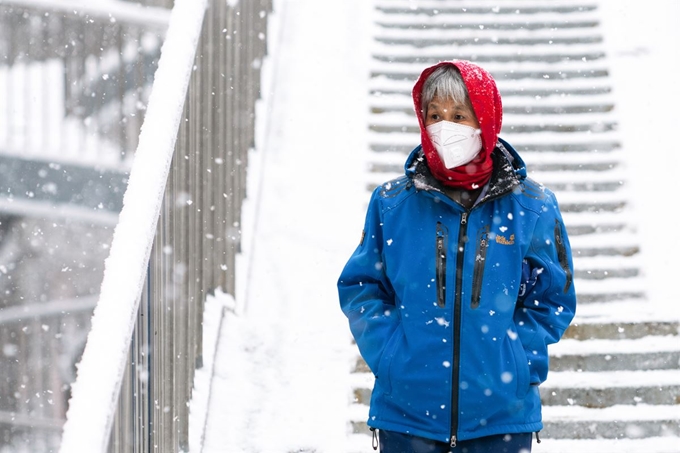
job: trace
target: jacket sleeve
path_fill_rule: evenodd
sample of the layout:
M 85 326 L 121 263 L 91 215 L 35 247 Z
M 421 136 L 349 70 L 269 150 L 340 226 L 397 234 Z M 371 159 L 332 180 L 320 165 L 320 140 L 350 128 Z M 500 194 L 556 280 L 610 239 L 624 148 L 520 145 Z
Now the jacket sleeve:
M 341 309 L 348 318 L 350 328 L 362 356 L 373 373 L 377 376 L 378 365 L 386 344 L 399 325 L 399 313 L 395 310 L 394 293 L 386 276 L 382 250 L 383 246 L 382 222 L 380 209 L 379 188 L 373 194 L 368 208 L 361 242 L 346 264 L 338 281 L 338 288 Z
M 540 384 L 547 378 L 549 362 L 548 355 L 548 345 L 558 342 L 574 317 L 576 308 L 576 298 L 573 280 L 573 265 L 570 245 L 558 206 L 553 194 L 546 190 L 546 203 L 535 228 L 528 254 L 525 258 L 525 267 L 523 273 L 527 278 L 525 295 L 519 299 L 515 313 L 515 320 L 520 338 L 527 354 L 532 384 Z

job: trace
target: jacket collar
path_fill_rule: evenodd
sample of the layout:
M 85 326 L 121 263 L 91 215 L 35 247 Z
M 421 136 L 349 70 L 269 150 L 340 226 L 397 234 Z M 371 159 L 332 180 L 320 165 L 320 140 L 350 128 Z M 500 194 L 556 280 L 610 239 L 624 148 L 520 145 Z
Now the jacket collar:
M 493 162 L 493 171 L 486 192 L 482 201 L 499 196 L 512 190 L 526 178 L 526 167 L 523 160 L 510 144 L 499 138 L 495 148 L 491 155 Z M 432 174 L 428 166 L 421 146 L 419 144 L 411 153 L 405 164 L 406 175 L 411 179 L 418 190 L 433 190 L 444 193 L 444 187 Z

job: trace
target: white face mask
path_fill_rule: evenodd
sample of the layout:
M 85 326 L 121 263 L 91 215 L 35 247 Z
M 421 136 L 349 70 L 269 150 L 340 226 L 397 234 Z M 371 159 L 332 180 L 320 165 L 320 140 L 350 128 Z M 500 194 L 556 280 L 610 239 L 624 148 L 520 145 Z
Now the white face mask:
M 436 149 L 446 168 L 451 169 L 468 163 L 476 157 L 482 147 L 481 136 L 480 138 L 481 131 L 472 127 L 447 121 L 440 121 L 427 127 L 426 129 Z

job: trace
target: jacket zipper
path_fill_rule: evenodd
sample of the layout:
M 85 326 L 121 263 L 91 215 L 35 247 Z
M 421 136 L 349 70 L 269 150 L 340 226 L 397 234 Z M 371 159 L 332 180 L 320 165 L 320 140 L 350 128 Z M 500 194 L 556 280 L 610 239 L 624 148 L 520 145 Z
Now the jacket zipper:
M 438 306 L 443 308 L 445 306 L 446 296 L 446 261 L 447 257 L 446 236 L 441 222 L 437 222 L 436 235 L 436 276 L 437 302 Z
M 554 228 L 555 240 L 557 245 L 558 259 L 561 266 L 566 274 L 566 281 L 564 289 L 564 294 L 568 291 L 572 283 L 573 279 L 572 273 L 569 265 L 567 256 L 566 247 L 563 241 L 560 222 L 557 219 L 555 222 L 555 230 Z
M 460 224 L 457 247 L 456 272 L 455 291 L 453 317 L 454 328 L 453 331 L 454 341 L 453 345 L 454 351 L 452 375 L 451 412 L 452 416 L 451 421 L 451 431 L 450 444 L 451 448 L 455 448 L 457 443 L 457 433 L 459 422 L 458 417 L 459 395 L 460 356 L 461 316 L 462 290 L 465 238 L 467 233 L 467 227 L 468 211 L 462 213 Z
M 472 284 L 473 286 L 472 293 L 471 308 L 476 310 L 479 306 L 481 298 L 481 290 L 484 270 L 485 266 L 487 250 L 489 245 L 488 241 L 489 231 L 489 226 L 487 225 L 484 230 L 480 233 L 480 237 L 478 241 L 477 252 L 475 256 L 475 260 Z

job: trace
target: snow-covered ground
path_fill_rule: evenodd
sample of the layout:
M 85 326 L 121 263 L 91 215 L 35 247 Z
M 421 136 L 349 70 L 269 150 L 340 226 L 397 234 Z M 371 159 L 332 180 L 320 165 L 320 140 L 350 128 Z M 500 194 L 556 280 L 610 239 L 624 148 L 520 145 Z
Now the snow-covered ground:
M 267 106 L 260 113 L 267 117 L 262 136 L 249 169 L 251 194 L 245 208 L 244 255 L 239 269 L 248 271 L 240 276 L 236 313 L 227 313 L 219 343 L 207 425 L 204 452 L 346 451 L 347 426 L 352 352 L 347 324 L 337 302 L 336 280 L 344 262 L 360 238 L 367 198 L 363 179 L 366 125 L 367 61 L 369 2 L 319 2 L 308 0 L 275 4 L 275 18 L 280 27 L 272 32 L 269 66 L 265 76 Z
M 193 412 L 207 411 L 203 452 L 210 453 L 314 451 L 318 453 L 348 452 L 353 441 L 347 427 L 351 397 L 350 373 L 353 363 L 353 349 L 347 323 L 338 306 L 336 284 L 339 272 L 360 238 L 366 200 L 367 106 L 371 3 L 364 0 L 321 2 L 314 0 L 279 0 L 271 17 L 270 56 L 264 65 L 265 93 L 258 114 L 258 141 L 249 172 L 250 193 L 244 209 L 244 247 L 239 263 L 238 293 L 235 302 L 219 294 L 207 304 L 228 307 L 219 335 L 208 339 L 207 347 L 217 345 L 212 386 L 206 389 L 213 363 L 202 375 L 202 403 L 194 401 Z M 674 80 L 680 60 L 676 47 L 680 40 L 680 2 L 673 0 L 601 0 L 603 18 L 620 124 L 627 156 L 636 217 L 641 234 L 650 302 L 659 303 L 658 317 L 680 319 L 680 306 L 674 280 L 680 248 L 680 238 L 676 233 L 675 171 L 680 161 L 674 146 L 673 127 L 680 123 L 676 102 L 680 99 L 680 87 Z

